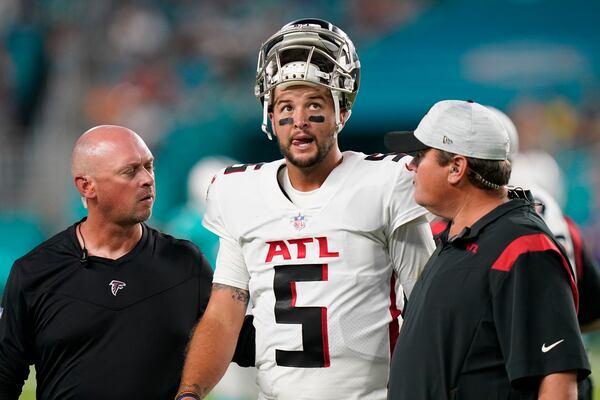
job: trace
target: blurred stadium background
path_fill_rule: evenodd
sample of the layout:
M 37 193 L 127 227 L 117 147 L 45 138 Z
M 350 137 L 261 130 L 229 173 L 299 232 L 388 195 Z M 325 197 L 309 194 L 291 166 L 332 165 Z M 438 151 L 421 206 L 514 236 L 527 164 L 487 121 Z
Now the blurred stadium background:
M 279 157 L 276 145 L 260 133 L 261 110 L 253 95 L 256 56 L 260 43 L 289 20 L 305 17 L 328 18 L 352 36 L 362 63 L 361 87 L 353 116 L 340 138 L 342 148 L 372 152 L 383 151 L 383 132 L 414 127 L 432 103 L 445 98 L 470 99 L 502 109 L 513 118 L 521 134 L 521 151 L 557 160 L 544 170 L 564 211 L 582 226 L 588 246 L 600 260 L 600 27 L 600 1 L 527 0 L 290 0 L 286 1 L 184 0 L 4 0 L 0 1 L 0 264 L 0 292 L 15 258 L 85 214 L 71 183 L 68 158 L 74 141 L 84 131 L 97 124 L 120 124 L 134 129 L 146 140 L 157 158 L 156 169 L 158 196 L 151 224 L 173 234 L 194 240 L 210 257 L 214 257 L 214 239 L 199 227 L 203 204 L 198 192 L 200 173 L 189 175 L 199 161 L 215 155 L 250 163 Z M 600 339 L 592 335 L 587 338 L 597 358 L 600 351 Z M 34 385 L 29 384 L 21 398 L 33 398 Z

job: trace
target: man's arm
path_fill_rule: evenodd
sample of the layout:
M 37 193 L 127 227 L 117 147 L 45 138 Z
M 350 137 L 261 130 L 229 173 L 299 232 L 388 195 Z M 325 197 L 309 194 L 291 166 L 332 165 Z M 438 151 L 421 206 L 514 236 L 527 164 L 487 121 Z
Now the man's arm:
M 539 400 L 577 400 L 577 377 L 575 372 L 561 372 L 547 375 L 541 380 L 538 396 Z
M 29 373 L 29 366 L 34 361 L 31 355 L 32 331 L 28 327 L 27 305 L 23 293 L 20 267 L 17 260 L 12 268 L 4 292 L 1 305 L 3 309 L 0 313 L 0 399 L 7 400 L 18 399 L 24 383 Z
M 249 297 L 248 291 L 226 285 L 214 283 L 212 292 L 207 309 L 196 329 L 190 342 L 183 371 L 179 392 L 191 392 L 197 394 L 200 398 L 204 398 L 223 376 L 233 356 L 237 340 L 243 321 Z

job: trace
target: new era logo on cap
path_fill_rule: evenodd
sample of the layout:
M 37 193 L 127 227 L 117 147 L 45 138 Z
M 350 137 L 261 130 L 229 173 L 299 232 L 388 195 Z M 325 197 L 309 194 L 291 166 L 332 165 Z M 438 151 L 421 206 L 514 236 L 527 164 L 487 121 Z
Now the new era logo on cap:
M 386 135 L 385 140 L 386 147 L 393 151 L 408 153 L 429 148 L 434 148 L 469 157 L 490 160 L 507 160 L 509 148 L 509 141 L 508 134 L 503 124 L 493 112 L 486 107 L 474 102 L 455 100 L 444 100 L 435 104 L 422 119 L 414 132 L 391 132 Z

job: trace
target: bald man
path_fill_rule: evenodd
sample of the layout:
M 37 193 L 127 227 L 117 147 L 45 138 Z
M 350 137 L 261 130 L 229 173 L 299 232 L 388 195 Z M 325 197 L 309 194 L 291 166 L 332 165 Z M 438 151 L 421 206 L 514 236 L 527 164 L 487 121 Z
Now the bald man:
M 37 247 L 14 263 L 2 301 L 2 314 L 0 318 L 0 399 L 18 399 L 31 364 L 37 371 L 37 399 L 170 399 L 176 394 L 184 359 L 184 351 L 191 329 L 204 311 L 208 301 L 212 279 L 211 268 L 198 248 L 190 242 L 173 238 L 144 224 L 151 215 L 155 198 L 154 157 L 144 142 L 134 131 L 118 126 L 98 126 L 84 133 L 76 142 L 72 156 L 72 172 L 74 183 L 88 209 L 88 216 Z

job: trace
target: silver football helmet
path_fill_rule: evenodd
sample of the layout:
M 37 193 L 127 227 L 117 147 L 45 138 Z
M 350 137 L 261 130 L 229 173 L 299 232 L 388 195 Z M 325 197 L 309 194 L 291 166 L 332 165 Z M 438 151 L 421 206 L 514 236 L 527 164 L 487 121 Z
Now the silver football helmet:
M 282 84 L 289 86 L 294 84 L 305 85 L 321 85 L 330 88 L 334 103 L 337 132 L 341 130 L 340 110 L 345 109 L 350 113 L 358 91 L 360 74 L 360 63 L 352 41 L 343 31 L 327 21 L 316 19 L 300 19 L 287 24 L 262 44 L 258 56 L 255 90 L 255 95 L 263 106 L 262 130 L 272 139 L 267 123 L 268 113 L 272 104 L 274 87 Z

